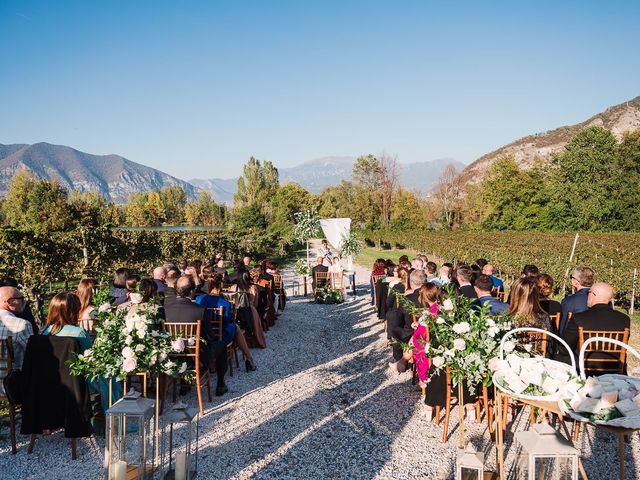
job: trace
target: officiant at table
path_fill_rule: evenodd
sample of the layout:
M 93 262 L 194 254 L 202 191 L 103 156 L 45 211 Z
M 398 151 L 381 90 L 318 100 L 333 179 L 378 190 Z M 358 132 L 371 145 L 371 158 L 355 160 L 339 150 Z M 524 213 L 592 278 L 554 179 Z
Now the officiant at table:
M 333 252 L 329 246 L 327 240 L 323 239 L 321 243 L 321 247 L 318 249 L 318 253 L 317 257 L 323 257 L 323 265 L 329 267 L 332 265 Z

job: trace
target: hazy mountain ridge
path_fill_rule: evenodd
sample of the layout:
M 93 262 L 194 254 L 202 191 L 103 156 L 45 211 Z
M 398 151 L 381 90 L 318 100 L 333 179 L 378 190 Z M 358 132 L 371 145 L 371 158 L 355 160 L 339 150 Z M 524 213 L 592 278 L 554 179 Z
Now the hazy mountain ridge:
M 329 186 L 337 185 L 343 180 L 350 180 L 353 167 L 356 157 L 350 156 L 339 156 L 335 157 L 325 157 L 308 161 L 294 167 L 278 168 L 280 183 L 294 182 L 299 184 L 312 193 L 316 194 Z M 443 170 L 450 164 L 454 164 L 459 170 L 465 167 L 461 163 L 449 158 L 428 161 L 400 164 L 399 182 L 404 188 L 424 194 L 428 193 L 434 186 Z M 231 179 L 213 178 L 215 179 L 195 179 L 189 180 L 190 183 L 211 193 L 217 201 L 231 203 L 237 184 L 237 178 Z
M 553 130 L 524 137 L 482 156 L 465 168 L 462 174 L 463 180 L 474 183 L 479 182 L 487 168 L 498 158 L 511 154 L 523 169 L 532 166 L 536 159 L 548 161 L 554 153 L 560 152 L 569 141 L 580 131 L 589 126 L 596 125 L 612 131 L 619 140 L 624 132 L 640 129 L 640 95 L 632 100 L 613 106 L 581 123 L 560 127 Z
M 196 197 L 197 189 L 184 181 L 153 168 L 136 163 L 118 155 L 94 155 L 78 151 L 70 147 L 45 143 L 37 143 L 32 145 L 0 145 L 0 196 L 4 196 L 12 177 L 18 170 L 25 168 L 38 178 L 49 179 L 57 179 L 61 185 L 68 189 L 99 192 L 106 198 L 117 203 L 125 203 L 131 193 L 144 192 L 168 186 L 178 185 L 184 189 L 188 197 Z

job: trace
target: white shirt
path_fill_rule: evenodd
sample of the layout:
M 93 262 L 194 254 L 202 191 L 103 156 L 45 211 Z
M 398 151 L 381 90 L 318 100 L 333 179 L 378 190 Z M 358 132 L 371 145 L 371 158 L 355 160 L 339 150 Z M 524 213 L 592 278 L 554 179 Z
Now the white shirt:
M 29 322 L 14 315 L 11 311 L 0 309 L 0 340 L 4 340 L 10 336 L 12 337 L 12 341 L 14 353 L 14 369 L 21 369 L 27 342 L 29 337 L 33 334 L 33 328 Z

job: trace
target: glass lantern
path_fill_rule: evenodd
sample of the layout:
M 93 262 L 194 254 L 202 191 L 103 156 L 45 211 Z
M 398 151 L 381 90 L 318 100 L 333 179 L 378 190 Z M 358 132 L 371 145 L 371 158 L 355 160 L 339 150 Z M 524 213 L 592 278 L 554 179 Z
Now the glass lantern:
M 106 480 L 125 480 L 152 479 L 157 466 L 155 453 L 157 440 L 155 426 L 155 401 L 142 397 L 140 393 L 132 389 L 121 399 L 115 403 L 106 412 L 106 429 L 105 476 Z
M 464 449 L 460 448 L 458 449 L 456 465 L 456 480 L 484 480 L 484 454 L 476 451 L 475 447 L 471 444 L 468 444 Z
M 533 480 L 542 479 L 563 479 L 578 480 L 578 462 L 579 452 L 570 441 L 558 434 L 547 422 L 535 425 L 531 430 L 515 433 L 516 441 L 521 445 L 522 450 L 517 461 L 517 478 Z
M 190 480 L 196 477 L 197 471 L 199 426 L 199 409 L 191 408 L 182 403 L 177 403 L 170 412 L 163 416 L 163 429 L 162 433 L 163 445 L 163 473 L 162 478 L 166 480 Z M 184 449 L 177 447 L 184 444 Z

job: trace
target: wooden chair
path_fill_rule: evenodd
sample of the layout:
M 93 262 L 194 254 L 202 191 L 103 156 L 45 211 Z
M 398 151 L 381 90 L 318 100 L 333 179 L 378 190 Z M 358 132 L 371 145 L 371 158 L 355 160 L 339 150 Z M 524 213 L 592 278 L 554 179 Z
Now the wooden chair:
M 499 290 L 496 294 L 496 298 L 500 301 L 504 303 L 506 303 L 508 299 L 509 294 L 507 291 L 499 292 Z
M 211 318 L 214 334 L 220 342 L 223 338 L 223 329 L 224 307 L 218 307 L 216 308 L 208 308 L 207 310 L 211 312 Z M 235 340 L 233 340 L 226 345 L 230 377 L 233 376 L 233 360 L 235 356 L 236 367 L 239 368 L 239 362 Z
M 329 281 L 329 272 L 321 272 L 317 271 L 312 273 L 314 274 L 315 286 L 314 295 L 319 290 L 323 288 Z
M 340 273 L 331 273 L 330 276 L 331 287 L 336 290 L 340 291 L 343 295 L 344 297 L 345 293 L 345 290 L 344 275 L 341 271 Z
M 274 281 L 274 292 L 278 299 L 278 310 L 284 310 L 286 303 L 286 296 L 284 288 L 284 283 L 282 275 L 278 274 L 272 274 Z
M 551 326 L 555 326 L 555 332 L 559 332 L 561 317 L 561 313 L 557 313 L 549 316 L 550 320 Z
M 611 373 L 624 374 L 626 355 L 626 349 L 622 347 L 612 343 L 601 341 L 594 341 L 588 345 L 585 351 L 585 371 L 592 375 L 601 375 L 607 373 Z M 627 327 L 622 331 L 612 331 L 586 330 L 582 327 L 578 327 L 578 331 L 579 349 L 581 350 L 586 340 L 593 337 L 603 337 L 616 340 L 627 344 L 631 333 Z M 596 354 L 595 359 L 594 356 L 588 354 Z M 607 358 L 602 358 L 603 354 Z
M 200 350 L 201 344 L 200 340 L 201 332 L 201 320 L 194 323 L 187 323 L 175 322 L 173 323 L 162 321 L 162 329 L 173 337 L 180 337 L 185 339 L 185 353 L 177 354 L 176 357 L 181 357 L 185 360 L 190 360 L 194 362 L 194 368 L 196 376 L 196 384 L 200 416 L 204 414 L 201 388 L 207 386 L 208 401 L 212 402 L 211 391 L 211 377 L 208 365 L 205 365 L 201 372 L 200 357 Z M 173 401 L 176 402 L 176 392 L 177 384 L 176 379 L 173 379 Z M 188 338 L 195 338 L 195 345 L 189 346 L 187 342 Z
M 14 360 L 14 354 L 12 341 L 12 337 L 10 336 L 0 342 L 0 380 L 1 380 L 12 372 Z M 16 431 L 16 416 L 20 409 L 20 405 L 13 404 L 10 402 L 3 389 L 2 390 L 2 395 L 0 395 L 0 403 L 6 403 L 8 408 L 11 446 L 12 455 L 17 453 Z

